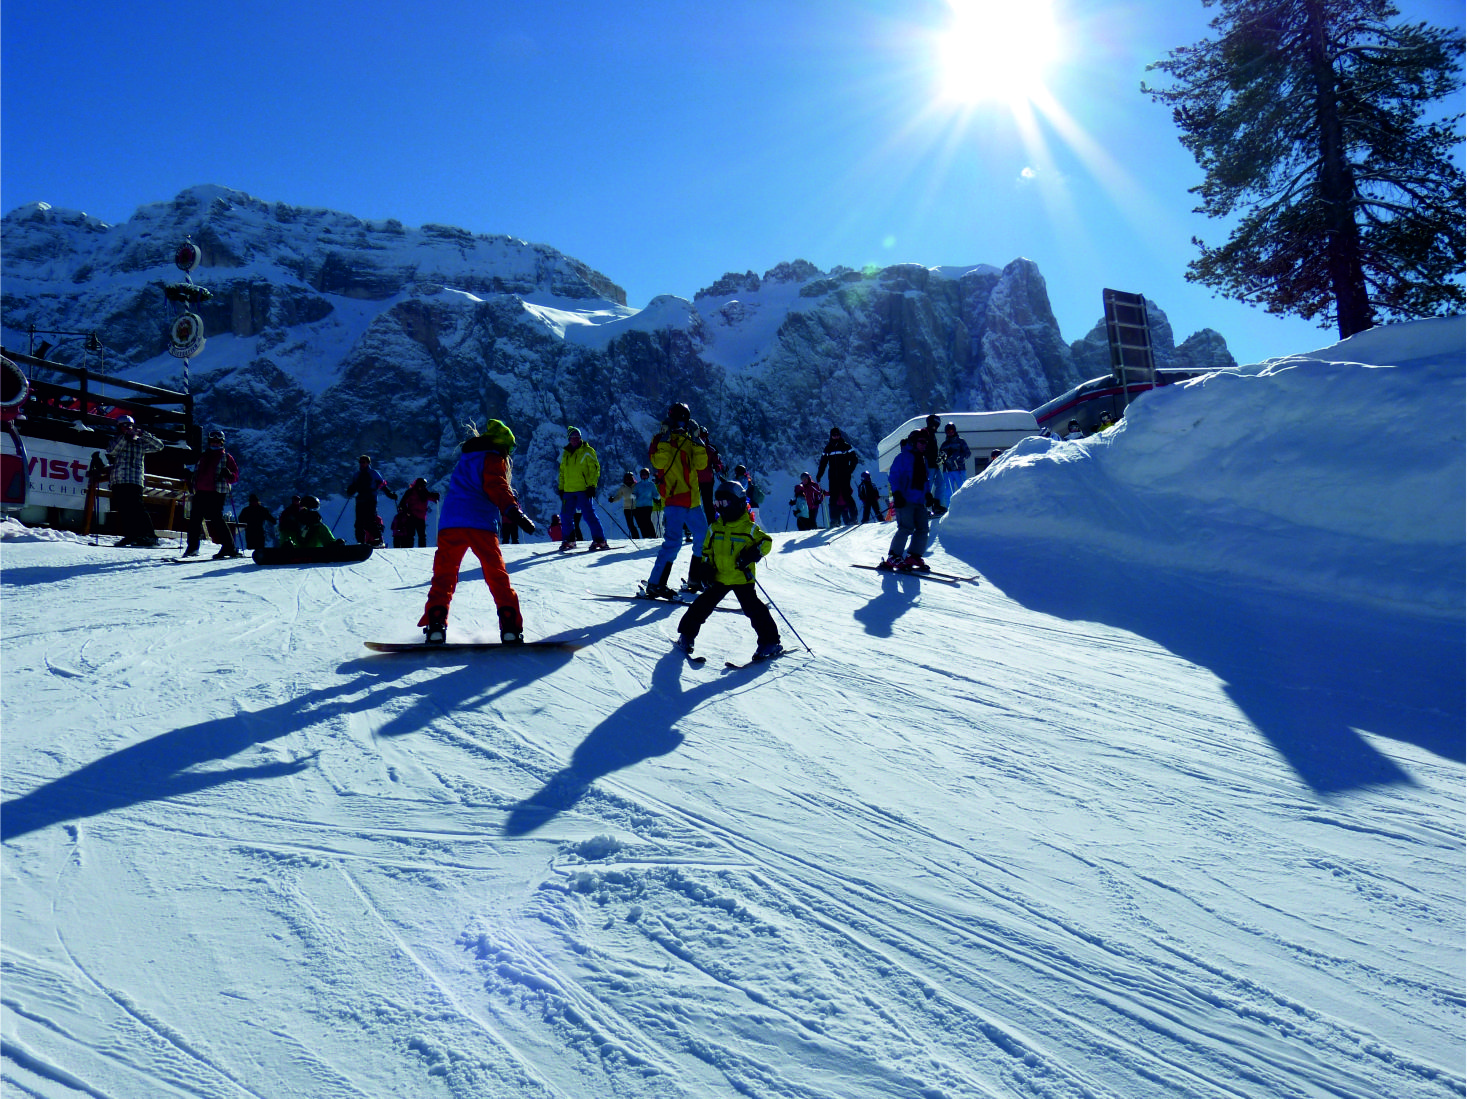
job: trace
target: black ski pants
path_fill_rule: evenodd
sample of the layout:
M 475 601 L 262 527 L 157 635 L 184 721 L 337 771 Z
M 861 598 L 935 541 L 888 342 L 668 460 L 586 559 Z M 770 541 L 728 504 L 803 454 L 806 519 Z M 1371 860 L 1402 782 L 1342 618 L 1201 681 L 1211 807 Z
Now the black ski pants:
M 704 623 L 727 594 L 731 591 L 736 595 L 741 608 L 756 630 L 757 642 L 761 645 L 778 643 L 781 637 L 767 605 L 759 599 L 753 582 L 729 586 L 712 580 L 708 586 L 696 599 L 682 617 L 678 625 L 679 632 L 694 639 Z

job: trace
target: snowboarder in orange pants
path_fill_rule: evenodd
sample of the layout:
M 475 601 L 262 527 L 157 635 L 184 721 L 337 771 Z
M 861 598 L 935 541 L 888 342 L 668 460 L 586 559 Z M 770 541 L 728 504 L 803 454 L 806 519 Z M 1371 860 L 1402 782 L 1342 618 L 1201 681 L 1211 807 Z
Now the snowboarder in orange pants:
M 431 584 L 421 622 L 428 645 L 445 643 L 448 612 L 457 583 L 460 564 L 467 550 L 474 550 L 498 610 L 501 642 L 513 644 L 522 643 L 522 622 L 517 595 L 509 580 L 498 539 L 502 523 L 514 523 L 530 534 L 536 530 L 534 523 L 523 515 L 511 484 L 514 436 L 508 425 L 492 419 L 481 434 L 471 427 L 442 503 Z

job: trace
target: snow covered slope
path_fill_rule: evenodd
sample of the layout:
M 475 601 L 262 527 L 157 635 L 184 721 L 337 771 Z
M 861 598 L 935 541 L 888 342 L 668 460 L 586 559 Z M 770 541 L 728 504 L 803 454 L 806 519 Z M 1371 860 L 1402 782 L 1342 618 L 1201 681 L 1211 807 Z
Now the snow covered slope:
M 168 565 L 161 551 L 129 551 L 0 525 L 3 907 L 0 1073 L 6 1096 L 679 1097 L 1169 1099 L 1444 1099 L 1464 1093 L 1464 654 L 1462 500 L 1461 322 L 1400 328 L 1255 373 L 1143 397 L 1121 435 L 1018 452 L 960 491 L 936 530 L 933 566 L 978 577 L 959 585 L 852 569 L 884 551 L 890 525 L 784 535 L 759 573 L 792 655 L 754 669 L 724 672 L 719 656 L 748 657 L 753 633 L 739 614 L 714 614 L 698 639 L 709 665 L 693 669 L 671 650 L 675 607 L 595 598 L 630 591 L 650 566 L 650 548 L 560 558 L 531 545 L 506 548 L 531 635 L 583 638 L 578 653 L 371 656 L 360 641 L 414 636 L 432 551 L 381 551 L 360 566 L 260 569 L 245 561 Z M 464 569 L 450 639 L 492 631 L 495 613 L 476 569 Z M 1427 414 L 1459 426 L 1422 438 Z M 1366 416 L 1378 403 L 1398 410 L 1395 425 Z

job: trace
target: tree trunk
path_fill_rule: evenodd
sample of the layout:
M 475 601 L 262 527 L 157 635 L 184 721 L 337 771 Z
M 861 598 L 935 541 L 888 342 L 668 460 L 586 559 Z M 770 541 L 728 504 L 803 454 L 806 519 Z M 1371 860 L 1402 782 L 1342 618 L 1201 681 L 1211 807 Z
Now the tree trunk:
M 1310 67 L 1313 77 L 1321 159 L 1319 197 L 1324 211 L 1327 256 L 1332 292 L 1335 299 L 1339 334 L 1342 339 L 1374 326 L 1374 318 L 1368 295 L 1361 254 L 1360 231 L 1354 215 L 1356 189 L 1345 146 L 1332 60 L 1329 54 L 1324 0 L 1305 0 Z

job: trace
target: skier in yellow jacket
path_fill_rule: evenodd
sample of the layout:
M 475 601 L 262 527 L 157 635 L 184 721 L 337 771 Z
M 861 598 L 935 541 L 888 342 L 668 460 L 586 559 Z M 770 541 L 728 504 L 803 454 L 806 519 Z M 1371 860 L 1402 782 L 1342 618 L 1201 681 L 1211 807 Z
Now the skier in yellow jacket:
M 600 465 L 594 448 L 584 442 L 578 428 L 572 426 L 567 429 L 567 442 L 560 459 L 558 484 L 562 501 L 561 528 L 562 534 L 561 551 L 569 551 L 575 547 L 575 516 L 578 511 L 587 519 L 593 539 L 587 549 L 593 551 L 610 549 L 594 506 L 600 475 Z
M 691 657 L 697 632 L 724 597 L 732 591 L 756 631 L 757 647 L 752 659 L 760 662 L 783 653 L 779 632 L 767 605 L 758 598 L 755 583 L 755 563 L 770 551 L 773 543 L 769 535 L 756 525 L 749 513 L 743 486 L 735 481 L 725 481 L 714 493 L 715 519 L 706 533 L 702 555 L 711 579 L 680 621 L 676 646 Z

